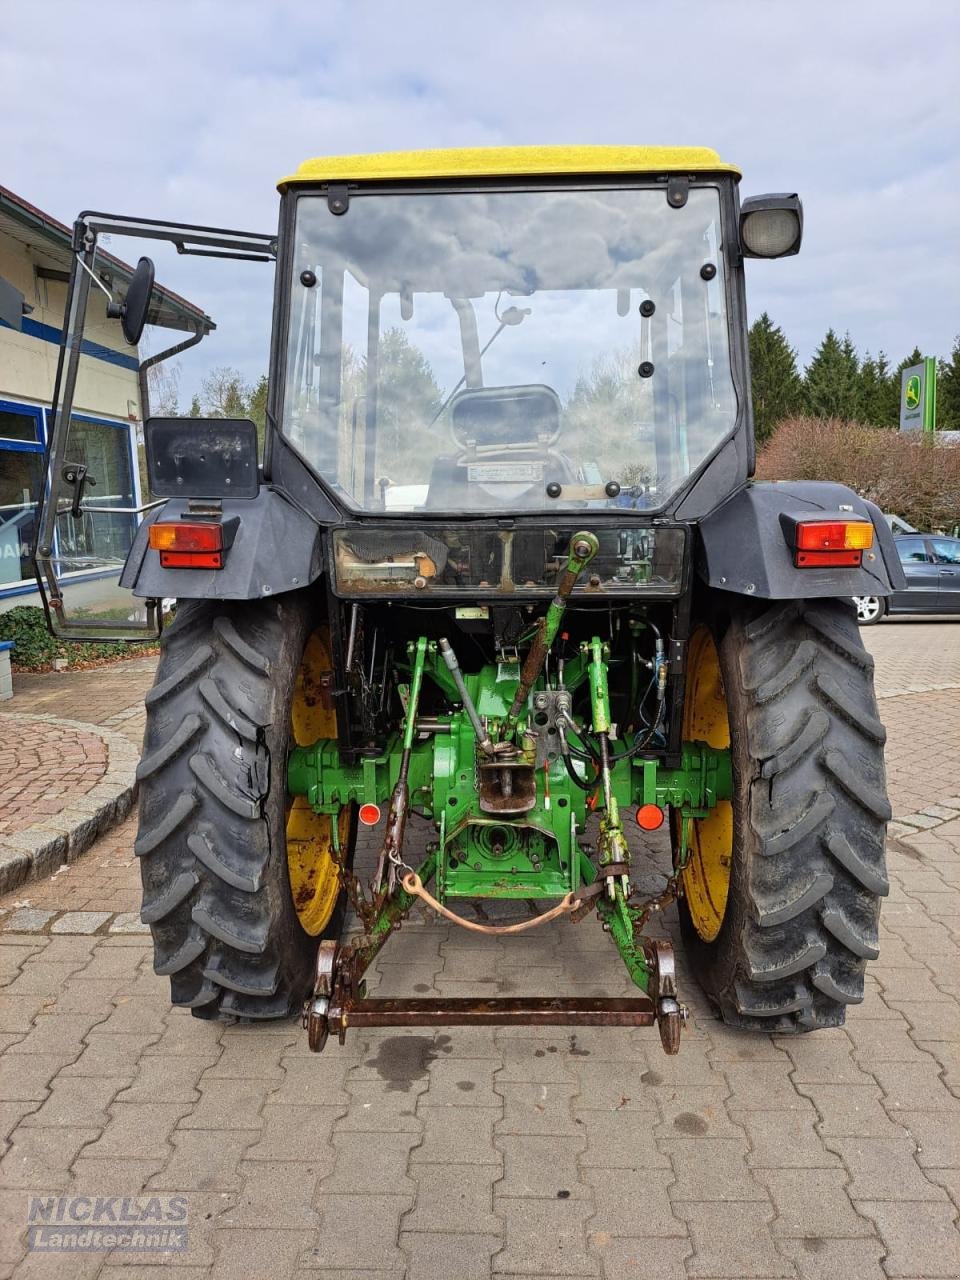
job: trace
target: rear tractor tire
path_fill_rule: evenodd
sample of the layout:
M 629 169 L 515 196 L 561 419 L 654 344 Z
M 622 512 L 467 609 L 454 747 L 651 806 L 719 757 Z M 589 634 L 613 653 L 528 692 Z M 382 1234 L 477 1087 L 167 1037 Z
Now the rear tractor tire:
M 688 824 L 689 854 L 682 877 L 680 919 L 687 957 L 702 988 L 726 1024 L 784 1034 L 842 1025 L 847 1005 L 863 1000 L 865 961 L 877 957 L 880 898 L 888 892 L 884 855 L 885 826 L 890 816 L 883 759 L 884 729 L 879 719 L 873 685 L 873 661 L 862 645 L 853 606 L 845 600 L 734 604 L 724 619 L 699 628 L 690 640 L 684 736 L 731 747 L 734 785 L 733 806 L 720 804 L 708 818 Z M 673 818 L 675 859 L 681 829 Z
M 317 672 L 330 666 L 325 629 L 316 629 L 310 603 L 300 596 L 258 602 L 183 602 L 162 639 L 162 655 L 154 686 L 149 693 L 143 756 L 139 768 L 139 830 L 135 845 L 144 884 L 142 916 L 153 934 L 156 972 L 170 977 L 172 1001 L 207 1019 L 222 1013 L 251 1018 L 280 1018 L 299 1010 L 313 980 L 313 968 L 320 938 L 339 937 L 346 904 L 331 850 L 334 818 L 315 814 L 300 797 L 291 804 L 285 783 L 288 746 L 336 735 L 335 715 L 324 710 L 317 686 Z M 336 818 L 343 858 L 351 864 L 356 817 L 351 806 Z

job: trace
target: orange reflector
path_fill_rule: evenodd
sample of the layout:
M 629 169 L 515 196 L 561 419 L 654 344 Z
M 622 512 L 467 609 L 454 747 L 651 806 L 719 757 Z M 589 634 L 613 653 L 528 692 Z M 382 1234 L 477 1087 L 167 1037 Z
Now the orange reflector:
M 363 825 L 374 826 L 380 821 L 381 815 L 381 811 L 378 805 L 371 803 L 366 803 L 360 806 L 358 816 L 360 821 Z
M 222 550 L 223 540 L 222 526 L 218 523 L 206 522 L 156 522 L 149 529 L 149 544 L 151 548 L 162 551 L 191 552 L 210 552 Z
M 179 521 L 175 522 L 156 522 L 149 528 L 149 546 L 160 553 L 161 566 L 168 568 L 205 568 L 218 569 L 222 567 L 223 533 L 220 523 Z
M 643 830 L 652 831 L 658 829 L 664 821 L 664 812 L 660 806 L 651 803 L 642 805 L 637 809 L 636 816 L 637 823 Z
M 796 526 L 796 550 L 823 552 L 830 551 L 860 551 L 873 547 L 874 531 L 872 523 L 862 520 L 854 521 L 799 521 Z

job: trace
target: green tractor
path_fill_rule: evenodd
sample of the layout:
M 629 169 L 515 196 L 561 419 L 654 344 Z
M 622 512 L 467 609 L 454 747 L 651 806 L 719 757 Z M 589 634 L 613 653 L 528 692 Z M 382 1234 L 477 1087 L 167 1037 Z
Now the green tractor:
M 902 570 L 880 511 L 839 484 L 755 483 L 743 261 L 797 253 L 803 212 L 794 194 L 738 200 L 738 171 L 707 148 L 551 147 L 437 151 L 311 160 L 282 182 L 279 233 L 259 235 L 85 213 L 79 217 L 36 564 L 52 627 L 61 636 L 155 636 L 166 599 L 178 601 L 147 708 L 136 845 L 158 972 L 170 978 L 172 1000 L 200 1017 L 278 1018 L 303 1010 L 313 1049 L 350 1027 L 503 1024 L 657 1026 L 667 1052 L 677 1052 L 683 1019 L 670 944 L 643 934 L 648 920 L 675 899 L 689 964 L 717 1013 L 732 1026 L 784 1033 L 836 1026 L 863 996 L 865 961 L 876 956 L 887 818 L 882 727 L 851 598 L 900 589 Z M 88 302 L 103 284 L 101 237 L 166 239 L 186 253 L 277 261 L 268 406 L 263 460 L 250 421 L 153 417 L 144 424 L 151 501 L 119 579 L 146 603 L 145 621 L 78 620 L 66 605 L 56 523 L 96 510 L 69 430 Z M 637 988 L 634 997 L 369 998 L 363 971 L 418 901 L 462 928 L 494 935 L 558 921 L 605 929 Z M 665 890 L 651 900 L 635 887 L 625 823 L 668 833 L 673 855 Z M 163 322 L 146 257 L 106 312 L 136 344 L 146 321 Z M 374 840 L 375 866 L 360 876 L 353 863 L 360 827 Z M 429 820 L 433 836 L 411 853 L 410 815 Z M 482 908 L 494 898 L 516 902 L 512 921 Z M 342 931 L 348 904 L 360 926 L 348 940 Z M 140 369 L 203 337 L 200 329 Z

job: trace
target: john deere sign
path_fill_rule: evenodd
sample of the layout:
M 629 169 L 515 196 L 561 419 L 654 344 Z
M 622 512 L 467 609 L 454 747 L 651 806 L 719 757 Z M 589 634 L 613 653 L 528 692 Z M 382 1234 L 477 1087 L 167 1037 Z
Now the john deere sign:
M 934 431 L 936 421 L 936 372 L 935 359 L 929 356 L 921 363 L 903 370 L 901 379 L 900 430 L 915 430 Z

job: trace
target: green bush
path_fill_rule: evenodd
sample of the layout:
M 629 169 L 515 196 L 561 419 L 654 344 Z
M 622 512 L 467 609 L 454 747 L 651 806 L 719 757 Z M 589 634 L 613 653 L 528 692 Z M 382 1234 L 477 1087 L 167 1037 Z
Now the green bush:
M 90 643 L 58 640 L 49 633 L 43 611 L 40 607 L 20 606 L 0 614 L 0 639 L 15 642 L 10 657 L 14 666 L 31 671 L 51 670 L 54 659 L 65 658 L 69 667 L 83 667 L 107 660 L 138 655 L 145 651 L 139 646 L 133 647 L 123 642 Z

